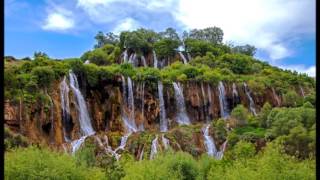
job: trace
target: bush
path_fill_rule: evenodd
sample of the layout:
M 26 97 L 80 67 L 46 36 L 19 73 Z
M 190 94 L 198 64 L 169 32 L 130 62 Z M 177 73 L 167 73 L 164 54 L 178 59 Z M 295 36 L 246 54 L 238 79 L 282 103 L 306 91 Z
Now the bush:
M 87 168 L 83 166 L 77 166 L 74 158 L 65 154 L 61 154 L 53 152 L 47 149 L 39 149 L 35 147 L 30 147 L 23 149 L 17 149 L 11 152 L 7 152 L 5 155 L 5 165 L 4 169 L 5 179 L 56 179 L 105 179 L 104 174 L 101 169 L 95 168 Z
M 195 179 L 198 175 L 199 170 L 195 160 L 190 154 L 182 152 L 173 153 L 169 153 L 165 154 L 160 154 L 152 161 L 148 160 L 144 160 L 139 162 L 134 162 L 126 164 L 125 168 L 126 176 L 122 179 L 141 179 L 139 180 L 148 179 L 186 179 L 184 180 Z
M 288 107 L 295 107 L 302 103 L 302 99 L 301 98 L 295 91 L 291 90 L 290 90 L 285 94 L 283 96 L 283 104 Z
M 55 78 L 54 72 L 51 67 L 47 66 L 43 66 L 41 67 L 36 67 L 32 70 L 31 74 L 34 76 L 36 81 L 39 86 L 40 87 L 45 88 L 49 87 L 49 86 Z
M 236 119 L 236 127 L 241 126 L 243 126 L 247 124 L 247 120 L 249 113 L 247 109 L 241 104 L 237 105 L 233 110 L 232 109 L 231 116 Z

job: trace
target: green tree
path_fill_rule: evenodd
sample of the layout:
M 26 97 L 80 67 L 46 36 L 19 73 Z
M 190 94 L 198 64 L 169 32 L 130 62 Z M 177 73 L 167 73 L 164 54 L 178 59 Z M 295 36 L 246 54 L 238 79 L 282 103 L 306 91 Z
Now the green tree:
M 32 76 L 34 76 L 37 83 L 39 87 L 46 88 L 48 88 L 51 83 L 52 83 L 55 78 L 54 71 L 48 66 L 40 66 L 42 67 L 37 67 L 33 68 L 32 73 L 31 71 Z
M 189 32 L 189 38 L 206 41 L 214 44 L 218 44 L 222 43 L 224 33 L 223 35 L 223 33 L 222 29 L 218 27 L 207 27 L 209 28 L 201 29 L 194 29 Z
M 232 52 L 235 53 L 239 53 L 244 54 L 249 56 L 253 56 L 255 53 L 257 49 L 255 47 L 248 44 L 247 44 L 243 46 L 236 46 L 232 48 Z
M 272 106 L 267 102 L 266 102 L 261 109 L 261 110 L 257 117 L 259 121 L 259 125 L 262 127 L 266 128 L 267 126 L 267 122 L 268 116 L 272 109 Z
M 241 104 L 237 105 L 233 110 L 232 109 L 231 116 L 236 119 L 236 126 L 243 126 L 247 124 L 247 120 L 249 113 L 247 109 Z
M 288 107 L 295 107 L 302 102 L 302 100 L 300 96 L 294 91 L 292 90 L 288 90 L 287 93 L 286 92 L 283 96 L 283 104 Z

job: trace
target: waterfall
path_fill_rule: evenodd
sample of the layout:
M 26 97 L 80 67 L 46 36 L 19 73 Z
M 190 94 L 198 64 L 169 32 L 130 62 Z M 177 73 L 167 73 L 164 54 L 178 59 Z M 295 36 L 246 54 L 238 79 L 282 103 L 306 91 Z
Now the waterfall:
M 50 101 L 50 117 L 51 125 L 50 134 L 51 142 L 54 141 L 54 104 L 52 99 L 49 95 Z
M 177 112 L 177 122 L 180 124 L 190 124 L 190 122 L 189 118 L 186 113 L 185 102 L 184 103 L 184 98 L 182 90 L 179 83 L 179 86 L 177 83 L 173 82 L 175 98 L 176 102 Z
M 157 134 L 155 138 L 152 142 L 151 151 L 150 155 L 150 159 L 154 159 L 154 158 L 157 153 L 158 140 L 158 136 Z
M 109 153 L 116 158 L 117 162 L 119 160 L 120 156 L 121 155 L 117 153 L 117 149 L 118 150 L 120 149 L 120 145 L 123 149 L 125 147 L 125 143 L 121 142 L 119 147 L 117 148 L 113 151 L 111 147 L 111 146 L 108 145 L 108 138 L 105 134 L 104 137 L 104 141 L 105 141 L 102 145 L 106 144 L 107 145 L 107 149 L 106 147 L 105 150 L 108 154 Z M 121 145 L 122 143 L 122 147 Z
M 144 124 L 143 124 L 145 119 L 144 114 L 144 92 L 145 82 L 142 82 L 140 86 L 141 90 L 139 91 L 143 92 L 141 94 L 141 108 L 142 116 L 143 120 L 139 127 L 139 131 L 144 131 Z
M 140 154 L 139 159 L 140 162 L 143 158 L 144 152 L 144 145 L 143 147 Z
M 301 93 L 304 99 L 305 96 L 305 93 L 303 88 L 300 86 L 299 85 Z
M 210 119 L 209 115 L 207 111 L 207 97 L 205 95 L 204 86 L 203 88 L 203 83 L 201 83 L 201 89 L 203 101 L 203 109 L 204 115 L 206 118 L 207 123 Z
M 79 139 L 75 140 L 71 142 L 72 150 L 72 154 L 74 154 L 81 146 L 84 142 L 87 137 L 86 135 L 84 136 L 83 136 Z
M 123 62 L 128 62 L 128 55 L 127 48 L 123 53 L 124 55 Z
M 115 152 L 119 150 L 120 149 L 124 150 L 124 149 L 126 145 L 126 141 L 127 143 L 128 138 L 131 134 L 132 133 L 127 133 L 129 134 L 125 134 L 123 137 L 122 135 L 120 145 L 119 147 L 115 149 Z
M 216 146 L 214 140 L 209 134 L 209 130 L 210 124 L 208 124 L 204 129 L 203 131 L 204 141 L 208 156 L 214 156 L 216 159 L 221 160 L 223 156 L 227 142 L 227 139 L 222 145 L 222 147 L 220 151 L 217 151 Z
M 187 60 L 183 54 L 183 53 L 179 51 L 179 54 L 182 59 L 184 64 L 187 64 L 188 61 Z
M 225 96 L 226 92 L 225 94 L 225 89 L 223 83 L 220 81 L 218 86 L 219 94 L 220 109 L 221 115 L 222 118 L 225 119 L 228 117 L 229 117 L 229 113 L 227 101 L 226 102 Z
M 163 85 L 161 81 L 158 81 L 158 94 L 159 98 L 160 114 L 160 130 L 161 132 L 165 132 L 169 129 L 168 128 L 167 122 L 168 123 L 166 118 L 166 114 L 165 105 L 163 97 Z
M 60 84 L 60 92 L 61 104 L 62 112 L 63 128 L 63 132 L 65 141 L 68 142 L 70 141 L 70 137 L 68 137 L 67 132 L 67 131 L 66 127 L 70 120 L 70 114 L 69 97 L 69 89 L 68 85 L 66 81 L 66 77 L 64 77 L 62 82 Z
M 222 144 L 222 148 L 220 148 L 221 150 L 216 153 L 216 159 L 221 160 L 223 157 L 227 142 L 227 140 Z
M 272 92 L 274 97 L 277 102 L 278 106 L 280 106 L 281 102 L 280 104 L 280 100 L 277 94 L 276 93 L 274 88 L 272 86 Z
M 238 93 L 236 84 L 234 82 L 232 85 L 233 102 L 233 107 L 234 107 L 240 102 L 240 98 Z
M 237 88 L 235 83 L 233 83 L 232 88 L 233 95 L 236 97 L 238 97 L 238 95 Z
M 208 97 L 209 105 L 208 109 L 209 107 L 209 115 L 211 111 L 212 113 L 212 104 L 213 106 L 212 101 L 211 88 L 210 84 L 208 84 L 207 89 Z
M 85 136 L 91 135 L 95 133 L 91 125 L 91 119 L 90 119 L 86 104 L 86 103 L 79 89 L 77 78 L 74 73 L 70 71 L 69 73 L 70 83 L 71 88 L 73 91 L 76 98 L 78 108 L 80 127 L 83 134 L 83 135 L 87 135 Z
M 91 61 L 87 60 L 83 63 L 86 64 L 90 64 L 90 62 Z
M 135 115 L 134 111 L 135 109 L 134 104 L 133 87 L 132 81 L 130 77 L 127 78 L 128 84 L 128 108 L 130 112 L 130 116 L 129 117 L 130 123 L 133 129 L 131 129 L 135 132 L 137 131 L 137 127 L 135 123 Z
M 141 54 L 141 59 L 144 66 L 145 67 L 147 67 L 147 65 L 145 57 L 142 55 Z
M 158 60 L 156 54 L 156 53 L 153 49 L 153 54 L 154 64 L 154 68 L 158 68 Z
M 208 155 L 211 156 L 215 156 L 217 151 L 213 138 L 209 135 L 209 130 L 210 124 L 208 124 L 205 128 L 203 132 L 204 140 L 206 141 L 204 141 L 207 152 Z
M 192 58 L 189 52 L 187 52 L 187 56 L 189 61 L 193 59 Z
M 62 146 L 65 154 L 66 153 L 67 155 L 68 151 L 68 150 L 65 144 L 62 144 Z
M 135 53 L 131 54 L 131 56 L 129 58 L 129 63 L 133 64 L 133 66 L 136 66 L 136 53 Z
M 126 85 L 126 81 L 124 76 L 121 76 L 122 80 L 122 84 L 123 96 L 124 105 L 127 105 L 127 92 Z
M 169 145 L 169 140 L 163 136 L 165 135 L 163 133 L 162 135 L 162 142 L 164 146 L 165 149 L 168 149 Z
M 244 84 L 245 92 L 249 100 L 249 104 L 250 110 L 253 114 L 254 115 L 256 116 L 256 113 L 254 105 L 255 107 L 255 105 L 253 100 L 251 96 L 246 83 L 244 81 Z

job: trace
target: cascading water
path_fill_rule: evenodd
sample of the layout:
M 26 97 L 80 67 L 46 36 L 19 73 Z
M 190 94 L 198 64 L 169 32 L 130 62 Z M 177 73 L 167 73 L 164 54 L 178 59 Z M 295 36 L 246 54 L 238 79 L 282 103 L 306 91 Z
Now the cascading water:
M 236 84 L 234 82 L 232 85 L 233 102 L 233 107 L 234 107 L 240 102 L 240 98 L 238 93 Z
M 184 64 L 187 64 L 188 61 L 187 60 L 183 54 L 183 53 L 179 51 L 179 54 L 182 59 Z
M 133 133 L 137 131 L 137 127 L 135 123 L 135 115 L 134 111 L 135 109 L 134 104 L 133 87 L 132 81 L 130 77 L 127 78 L 128 84 L 128 108 L 130 112 L 130 114 L 129 118 Z
M 126 81 L 124 76 L 121 76 L 122 82 L 123 97 L 122 97 L 125 107 L 127 104 L 127 94 Z
M 227 142 L 227 140 L 222 144 L 222 148 L 220 148 L 221 150 L 216 153 L 216 159 L 221 160 L 223 157 Z
M 182 90 L 179 83 L 179 86 L 177 83 L 173 82 L 174 91 L 176 103 L 177 111 L 177 121 L 180 125 L 183 124 L 190 124 L 190 122 L 189 118 L 186 113 L 185 102 L 184 103 L 184 98 Z
M 203 85 L 203 83 L 201 83 L 201 89 L 203 101 L 203 111 L 206 118 L 207 123 L 208 122 L 210 118 L 209 115 L 210 114 L 206 111 L 208 111 L 207 106 L 207 98 L 209 97 L 206 97 Z
M 154 68 L 158 68 L 158 60 L 156 54 L 156 53 L 153 49 L 153 56 L 154 64 Z
M 130 63 L 134 66 L 136 66 L 136 53 L 132 53 L 129 58 L 129 63 Z
M 128 62 L 128 55 L 127 48 L 123 53 L 123 58 L 124 56 L 123 61 L 124 62 Z
M 87 137 L 86 135 L 84 136 L 83 136 L 79 139 L 75 140 L 71 142 L 72 150 L 72 154 L 74 154 L 81 146 L 84 142 Z
M 215 157 L 216 159 L 221 160 L 223 156 L 227 142 L 227 141 L 224 142 L 220 151 L 217 151 L 216 146 L 214 140 L 209 134 L 209 130 L 210 124 L 208 124 L 203 130 L 204 141 L 207 152 L 208 155 L 211 156 Z
M 225 118 L 229 117 L 229 111 L 227 102 L 225 98 L 225 89 L 223 84 L 220 80 L 218 87 L 219 93 L 219 98 L 220 108 L 221 116 L 223 119 L 227 119 Z
M 162 142 L 164 146 L 165 149 L 168 149 L 169 145 L 169 140 L 163 136 L 165 135 L 163 133 L 162 135 Z
M 143 158 L 144 152 L 144 147 L 143 147 L 140 154 L 139 160 L 140 162 Z
M 277 102 L 277 103 L 279 107 L 281 103 L 280 102 L 279 96 L 277 95 L 274 88 L 272 86 L 272 92 L 274 97 Z
M 257 116 L 256 115 L 255 105 L 253 100 L 250 94 L 250 91 L 249 91 L 246 83 L 244 81 L 244 86 L 245 92 L 249 100 L 249 106 L 250 110 L 253 114 L 253 115 Z
M 193 59 L 192 58 L 189 52 L 187 52 L 187 56 L 189 61 Z
M 79 89 L 77 78 L 74 73 L 70 71 L 69 74 L 70 82 L 70 86 L 75 96 L 78 108 L 79 114 L 79 121 L 81 130 L 83 135 L 87 135 L 86 136 L 94 134 L 95 132 L 92 127 L 91 122 L 87 108 L 86 103 Z
M 52 99 L 49 95 L 50 101 L 50 119 L 51 123 L 50 136 L 51 142 L 55 141 L 54 140 L 54 104 Z
M 127 140 L 128 140 L 128 138 L 131 134 L 131 132 L 121 137 L 120 147 L 119 145 L 119 147 L 115 149 L 115 152 L 119 150 L 120 149 L 124 150 L 123 149 L 125 148 Z
M 142 55 L 141 54 L 141 59 L 144 66 L 145 67 L 147 67 L 147 65 L 145 57 Z
M 157 153 L 158 140 L 158 136 L 157 134 L 155 138 L 152 142 L 151 151 L 150 155 L 150 159 L 154 159 L 154 158 Z
M 208 84 L 207 89 L 208 99 L 209 105 L 208 109 L 209 107 L 209 113 L 208 111 L 209 115 L 211 111 L 212 113 L 212 106 L 213 108 L 212 104 L 213 106 L 212 101 L 211 88 L 210 84 Z
M 60 84 L 60 92 L 61 102 L 62 114 L 63 126 L 63 130 L 64 138 L 66 142 L 70 142 L 70 137 L 68 137 L 67 132 L 67 131 L 66 127 L 70 120 L 70 114 L 69 97 L 69 89 L 68 85 L 66 81 L 66 77 L 64 77 L 62 82 Z
M 209 135 L 209 130 L 210 124 L 208 124 L 203 131 L 203 134 L 205 141 L 204 141 L 207 152 L 208 155 L 211 156 L 215 156 L 215 155 L 217 151 L 213 138 Z
M 168 124 L 166 117 L 166 113 L 164 100 L 163 95 L 163 85 L 161 81 L 158 81 L 158 93 L 159 99 L 160 115 L 160 131 L 162 132 L 166 132 L 168 129 L 168 127 L 167 122 Z
M 238 97 L 238 95 L 237 88 L 235 83 L 233 83 L 232 88 L 233 96 Z
M 91 61 L 87 60 L 83 63 L 86 64 L 90 64 L 90 62 Z
M 145 82 L 142 82 L 140 85 L 140 91 L 142 92 L 141 95 L 141 112 L 143 120 L 139 127 L 139 131 L 144 131 L 144 125 L 143 123 L 145 118 L 144 115 L 144 92 Z
M 299 85 L 301 93 L 303 97 L 304 98 L 305 98 L 305 94 L 304 89 L 300 86 Z

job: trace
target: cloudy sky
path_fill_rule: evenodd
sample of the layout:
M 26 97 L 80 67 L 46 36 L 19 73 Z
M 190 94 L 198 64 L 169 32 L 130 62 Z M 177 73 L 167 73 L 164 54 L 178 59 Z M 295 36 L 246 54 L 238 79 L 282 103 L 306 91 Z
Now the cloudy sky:
M 79 57 L 83 52 L 93 48 L 95 35 L 98 31 L 109 32 L 119 32 L 125 30 L 133 30 L 140 27 L 162 31 L 168 27 L 173 27 L 180 33 L 184 30 L 214 26 L 222 28 L 224 32 L 224 42 L 231 42 L 236 45 L 249 44 L 256 46 L 258 50 L 255 56 L 260 59 L 282 68 L 291 69 L 306 73 L 315 77 L 315 0 L 194 0 L 75 0 L 5 0 L 5 55 L 12 55 L 20 58 L 33 55 L 35 51 L 44 51 L 51 57 L 56 58 Z

